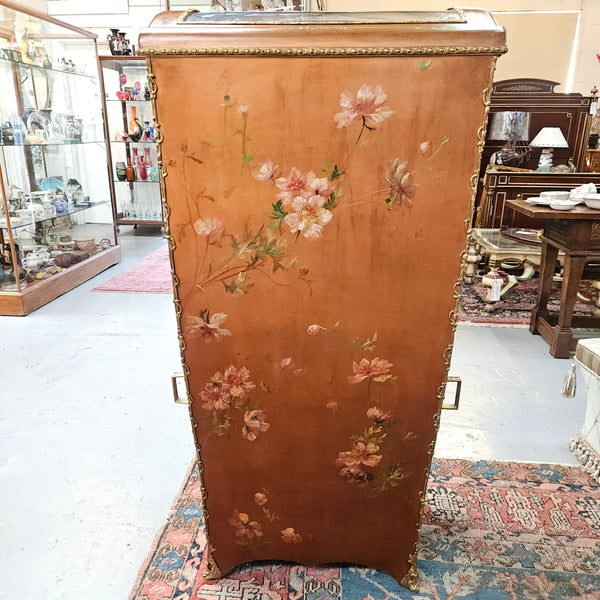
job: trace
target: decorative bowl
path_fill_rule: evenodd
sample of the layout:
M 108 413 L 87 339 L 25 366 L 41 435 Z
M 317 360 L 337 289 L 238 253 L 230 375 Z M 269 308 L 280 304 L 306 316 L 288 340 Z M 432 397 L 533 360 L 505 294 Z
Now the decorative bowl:
M 599 192 L 594 194 L 588 194 L 584 195 L 583 199 L 586 206 L 590 208 L 596 209 L 600 209 L 600 196 Z
M 545 191 L 540 193 L 540 198 L 545 200 L 560 201 L 569 199 L 570 193 L 569 191 Z

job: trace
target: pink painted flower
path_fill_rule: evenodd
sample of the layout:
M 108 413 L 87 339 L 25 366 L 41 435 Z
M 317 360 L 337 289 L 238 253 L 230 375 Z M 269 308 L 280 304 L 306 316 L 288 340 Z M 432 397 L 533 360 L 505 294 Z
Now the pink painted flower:
M 380 85 L 376 85 L 374 89 L 364 83 L 358 91 L 355 98 L 350 92 L 342 92 L 340 99 L 340 105 L 343 110 L 335 115 L 334 119 L 337 123 L 338 128 L 349 126 L 355 119 L 363 119 L 364 125 L 368 128 L 373 128 L 395 112 L 383 105 L 387 98 Z
M 324 331 L 327 329 L 317 324 L 311 324 L 307 329 L 307 333 L 310 335 L 315 335 L 319 333 L 320 331 Z
M 348 377 L 349 383 L 360 383 L 366 379 L 377 382 L 384 382 L 392 378 L 390 371 L 393 364 L 381 358 L 377 357 L 370 361 L 364 357 L 359 364 L 353 361 L 353 371 L 354 375 Z
M 268 498 L 266 494 L 264 493 L 259 492 L 255 493 L 254 498 L 255 503 L 259 506 L 263 506 L 264 505 L 268 502 Z
M 292 212 L 285 216 L 284 221 L 289 226 L 292 233 L 301 231 L 304 237 L 314 239 L 320 237 L 323 226 L 332 220 L 332 213 L 323 207 L 326 201 L 324 197 L 315 195 L 309 198 L 298 196 L 291 203 Z
M 200 392 L 200 398 L 203 403 L 202 408 L 206 410 L 213 411 L 217 410 L 222 411 L 227 410 L 231 405 L 232 396 L 228 390 L 223 388 L 219 383 L 210 382 L 205 385 L 205 389 Z
M 275 180 L 276 185 L 281 191 L 275 196 L 283 200 L 284 205 L 291 203 L 294 198 L 300 196 L 305 196 L 307 197 L 311 195 L 311 189 L 308 183 L 308 178 L 314 179 L 317 176 L 311 171 L 306 177 L 302 175 L 300 171 L 294 166 L 290 171 L 288 177 L 280 177 Z
M 189 333 L 193 335 L 199 335 L 207 343 L 214 341 L 218 342 L 222 341 L 222 337 L 231 336 L 230 330 L 220 327 L 228 317 L 223 313 L 215 313 L 211 315 L 203 312 L 200 317 L 194 316 L 187 317 L 187 322 L 189 329 Z
M 302 542 L 302 536 L 296 533 L 294 529 L 290 527 L 285 529 L 281 531 L 281 536 L 284 543 L 291 544 L 298 544 Z
M 183 528 L 179 528 L 179 529 L 172 531 L 165 537 L 166 541 L 170 543 L 173 547 L 177 547 L 183 544 L 191 543 L 193 537 L 192 533 Z
M 272 160 L 268 160 L 262 164 L 254 174 L 255 178 L 260 181 L 270 181 L 274 176 L 279 165 L 275 165 Z
M 224 225 L 222 221 L 215 217 L 199 218 L 194 224 L 194 228 L 197 233 L 202 236 L 206 236 L 209 244 L 214 244 L 222 238 L 224 230 Z
M 225 371 L 222 375 L 219 371 L 212 377 L 211 381 L 222 385 L 233 397 L 240 399 L 244 398 L 246 394 L 257 386 L 250 380 L 250 372 L 245 366 L 238 369 L 231 364 Z
M 310 191 L 309 195 L 318 195 L 328 199 L 332 192 L 336 191 L 336 186 L 327 177 L 319 178 L 311 171 L 307 175 L 306 179 L 307 185 Z
M 378 424 L 383 422 L 391 418 L 393 416 L 389 413 L 387 413 L 379 407 L 374 406 L 367 409 L 367 417 L 373 421 Z
M 405 203 L 412 204 L 411 199 L 419 186 L 413 182 L 412 173 L 407 172 L 407 163 L 396 158 L 391 163 L 386 172 L 385 178 L 390 187 L 390 200 L 401 205 Z
M 374 467 L 378 465 L 382 458 L 382 454 L 378 454 L 380 448 L 377 444 L 360 439 L 354 442 L 350 451 L 340 452 L 336 461 L 336 465 L 340 467 Z
M 239 539 L 239 543 L 247 543 L 257 538 L 261 538 L 263 534 L 261 526 L 257 521 L 250 521 L 248 514 L 239 512 L 234 509 L 233 516 L 229 519 L 229 523 L 235 528 L 235 534 Z
M 244 415 L 244 424 L 242 428 L 242 436 L 249 441 L 255 441 L 259 433 L 269 430 L 270 424 L 265 421 L 265 414 L 263 410 L 247 410 Z

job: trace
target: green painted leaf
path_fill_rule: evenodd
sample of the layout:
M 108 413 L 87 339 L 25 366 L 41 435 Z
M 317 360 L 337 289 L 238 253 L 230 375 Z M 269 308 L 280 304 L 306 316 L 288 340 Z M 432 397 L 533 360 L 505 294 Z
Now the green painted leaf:
M 323 206 L 325 209 L 330 210 L 334 209 L 338 206 L 337 201 L 337 196 L 338 196 L 340 192 L 338 191 L 332 191 L 328 200 Z
M 375 344 L 377 340 L 377 332 L 375 332 L 372 338 L 368 339 L 362 343 L 357 339 L 353 341 L 355 348 L 368 351 L 373 351 Z
M 427 70 L 431 68 L 432 66 L 432 60 L 430 59 L 426 59 L 421 62 L 420 67 L 423 70 Z
M 330 180 L 333 181 L 339 178 L 346 173 L 345 172 L 345 171 L 339 169 L 337 164 L 335 164 L 332 172 L 330 176 Z

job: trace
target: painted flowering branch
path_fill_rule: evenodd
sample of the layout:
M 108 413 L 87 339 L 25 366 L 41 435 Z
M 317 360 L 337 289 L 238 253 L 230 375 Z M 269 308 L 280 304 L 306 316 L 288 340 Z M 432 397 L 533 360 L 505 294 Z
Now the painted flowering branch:
M 222 224 L 218 219 L 198 219 L 195 225 L 195 229 L 198 234 L 206 237 L 207 243 L 207 252 L 210 245 L 222 245 L 221 240 L 225 237 L 230 238 L 231 248 L 231 255 L 219 265 L 209 264 L 208 271 L 202 276 L 197 273 L 197 288 L 204 290 L 214 283 L 222 283 L 228 292 L 235 295 L 246 293 L 253 285 L 247 278 L 247 274 L 253 271 L 259 271 L 265 274 L 264 269 L 269 262 L 273 273 L 279 270 L 288 270 L 295 266 L 295 261 L 285 262 L 286 247 L 286 241 L 274 238 L 262 225 L 255 233 L 247 225 L 240 239 L 234 235 L 225 236 Z M 298 279 L 303 279 L 308 283 L 306 276 L 308 271 L 298 266 Z
M 265 531 L 258 519 L 253 520 L 248 513 L 242 513 L 234 508 L 232 517 L 228 521 L 233 528 L 237 544 L 243 546 L 253 546 L 265 544 L 272 545 L 278 541 L 283 543 L 296 545 L 302 543 L 306 537 L 296 532 L 294 528 L 290 527 L 281 530 L 274 522 L 280 520 L 275 511 L 266 506 L 269 502 L 269 496 L 267 490 L 263 490 L 254 494 L 254 502 L 261 509 L 263 514 L 267 519 L 267 523 Z
M 250 379 L 250 371 L 245 367 L 237 368 L 232 364 L 222 373 L 218 370 L 205 385 L 204 389 L 199 394 L 203 409 L 209 411 L 212 416 L 213 432 L 222 435 L 230 428 L 234 420 L 233 409 L 243 413 L 241 432 L 244 439 L 252 442 L 256 440 L 260 434 L 268 431 L 270 425 L 266 420 L 266 415 L 264 410 L 252 408 L 248 394 L 257 387 Z

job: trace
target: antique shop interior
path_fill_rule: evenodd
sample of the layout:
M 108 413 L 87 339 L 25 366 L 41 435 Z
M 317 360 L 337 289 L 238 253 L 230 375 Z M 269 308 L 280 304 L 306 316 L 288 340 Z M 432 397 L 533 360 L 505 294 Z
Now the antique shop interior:
M 0 0 L 0 167 L 2 187 L 0 214 L 0 320 L 3 392 L 0 404 L 0 598 L 67 600 L 202 598 L 168 579 L 164 555 L 181 565 L 180 546 L 159 541 L 163 524 L 177 512 L 174 502 L 196 454 L 182 364 L 184 341 L 173 290 L 174 264 L 169 256 L 169 241 L 179 230 L 170 222 L 160 142 L 169 150 L 169 127 L 162 132 L 154 116 L 156 86 L 147 64 L 142 33 L 159 13 L 168 10 L 184 14 L 263 11 L 278 15 L 307 12 L 447 11 L 443 0 L 112 0 L 98 3 L 77 0 Z M 487 133 L 479 140 L 480 170 L 464 177 L 472 207 L 462 256 L 453 257 L 459 285 L 442 298 L 440 288 L 446 263 L 420 253 L 411 271 L 425 282 L 411 301 L 423 311 L 418 328 L 424 332 L 437 326 L 439 311 L 450 313 L 447 385 L 439 400 L 442 407 L 433 460 L 468 461 L 484 470 L 505 461 L 557 475 L 563 466 L 585 476 L 595 534 L 587 541 L 600 565 L 600 282 L 600 90 L 600 4 L 594 0 L 483 0 L 469 5 L 486 10 L 505 31 L 507 52 L 499 51 L 483 116 Z M 274 265 L 268 279 L 287 267 L 269 243 L 286 226 L 301 242 L 325 232 L 338 199 L 333 180 L 349 177 L 337 164 L 324 167 L 327 187 L 328 201 L 317 203 L 312 230 L 291 219 L 283 192 L 272 201 L 271 223 L 244 244 L 262 244 Z M 286 174 L 276 164 L 258 161 L 243 144 L 254 136 L 244 101 L 224 95 L 224 116 L 243 124 L 231 135 L 242 140 L 243 169 L 253 170 L 254 184 L 279 183 Z M 397 162 L 385 177 L 393 193 L 380 205 L 391 213 L 399 201 L 408 212 L 420 201 L 410 164 Z M 357 93 L 372 104 L 375 121 L 364 116 L 354 152 L 364 151 L 393 110 L 385 111 L 385 82 L 373 92 L 368 81 Z M 415 596 L 402 587 L 355 592 L 356 600 L 452 598 L 431 592 L 429 579 L 420 572 L 423 584 Z M 456 598 L 598 598 L 600 580 L 580 580 L 581 595 L 542 595 L 470 595 L 453 587 Z M 174 78 L 181 129 L 197 126 L 189 108 L 198 100 L 185 79 Z M 199 328 L 217 338 L 232 335 L 224 314 L 214 310 L 196 317 Z M 422 103 L 436 102 L 442 122 L 455 120 L 456 90 L 440 88 Z M 216 249 L 227 237 L 208 219 L 197 219 L 194 233 Z M 374 368 L 383 329 L 353 342 Z M 191 174 L 210 154 L 176 141 Z M 242 272 L 222 283 L 232 299 L 252 287 Z M 452 140 L 418 141 L 421 157 L 443 153 Z M 349 124 L 349 97 L 342 93 L 335 132 Z M 419 77 L 435 71 L 436 52 L 418 57 Z M 310 336 L 334 335 L 339 323 L 309 326 Z M 268 424 L 260 422 L 244 434 L 250 441 L 265 434 Z M 300 542 L 300 533 L 281 525 L 284 542 Z M 199 201 L 212 202 L 204 182 L 194 191 Z M 342 594 L 319 588 L 311 598 L 336 598 Z M 377 387 L 390 375 L 362 375 Z M 239 512 L 238 534 L 250 531 Z M 152 544 L 167 550 L 149 560 Z M 460 164 L 467 145 L 452 150 Z M 266 492 L 257 489 L 256 505 L 266 502 Z M 292 359 L 285 358 L 279 369 L 295 369 Z M 340 410 L 336 400 L 329 399 L 328 411 Z M 361 364 L 354 363 L 354 377 L 361 379 Z M 388 283 L 410 290 L 412 282 Z M 241 591 L 220 596 L 242 598 Z

